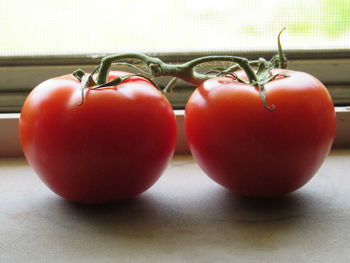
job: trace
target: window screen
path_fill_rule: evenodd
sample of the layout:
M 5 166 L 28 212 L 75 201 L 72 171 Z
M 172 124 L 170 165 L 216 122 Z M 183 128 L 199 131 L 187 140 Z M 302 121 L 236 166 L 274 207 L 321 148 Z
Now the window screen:
M 207 1 L 199 0 L 161 1 L 137 0 L 120 1 L 110 0 L 89 1 L 85 0 L 57 0 L 53 1 L 41 0 L 2 0 L 0 11 L 0 56 L 71 54 L 107 53 L 122 52 L 179 52 L 275 50 L 277 33 L 283 28 L 288 28 L 283 37 L 284 48 L 289 50 L 330 49 L 350 49 L 350 0 L 300 0 L 278 1 L 244 0 L 246 1 L 224 0 Z

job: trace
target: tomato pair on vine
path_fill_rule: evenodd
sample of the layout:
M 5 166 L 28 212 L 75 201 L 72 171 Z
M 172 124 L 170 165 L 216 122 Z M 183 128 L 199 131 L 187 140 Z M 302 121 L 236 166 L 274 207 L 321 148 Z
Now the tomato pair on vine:
M 265 197 L 284 195 L 299 188 L 309 181 L 319 168 L 330 150 L 335 134 L 335 115 L 333 103 L 327 90 L 321 82 L 309 74 L 284 69 L 286 62 L 279 42 L 279 54 L 268 61 L 261 59 L 254 61 L 232 56 L 208 56 L 192 60 L 181 65 L 166 64 L 162 60 L 141 54 L 120 54 L 103 58 L 99 67 L 90 74 L 80 71 L 43 82 L 32 91 L 23 105 L 20 121 L 20 136 L 24 153 L 29 163 L 45 183 L 56 193 L 69 200 L 86 203 L 102 203 L 135 196 L 145 191 L 156 182 L 166 167 L 174 152 L 176 139 L 176 122 L 171 105 L 150 79 L 124 72 L 110 71 L 110 66 L 118 60 L 132 59 L 144 62 L 149 67 L 152 77 L 169 76 L 182 79 L 198 86 L 185 106 L 185 126 L 187 138 L 193 157 L 210 178 L 235 193 L 246 196 Z M 235 62 L 234 66 L 225 69 L 213 70 L 204 75 L 193 70 L 199 64 L 212 61 Z M 169 91 L 176 81 L 172 80 L 165 89 Z

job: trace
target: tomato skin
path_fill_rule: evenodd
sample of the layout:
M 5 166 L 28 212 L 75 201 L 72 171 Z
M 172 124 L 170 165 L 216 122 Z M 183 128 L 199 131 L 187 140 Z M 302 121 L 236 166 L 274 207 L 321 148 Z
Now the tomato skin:
M 330 150 L 335 134 L 335 115 L 334 106 L 327 90 L 319 80 L 305 73 L 287 70 L 280 70 L 274 69 L 274 73 L 282 71 L 288 73 L 290 77 L 282 77 L 265 84 L 267 99 L 267 103 L 276 107 L 275 111 L 270 111 L 264 108 L 258 91 L 255 87 L 237 82 L 231 78 L 220 77 L 208 80 L 198 87 L 191 97 L 187 104 L 185 112 L 185 124 L 186 134 L 193 157 L 210 178 L 230 190 L 240 195 L 252 197 L 271 197 L 283 195 L 298 189 L 310 180 L 320 167 Z
M 156 182 L 166 167 L 174 152 L 176 137 L 176 122 L 171 106 L 165 97 L 147 80 L 140 77 L 132 77 L 117 86 L 85 91 L 85 99 L 83 105 L 77 106 L 81 101 L 81 89 L 80 82 L 70 75 L 48 80 L 37 86 L 28 97 L 23 106 L 19 123 L 22 148 L 29 163 L 44 182 L 56 193 L 66 199 L 77 202 L 88 203 L 98 203 L 109 202 L 138 195 L 146 190 Z M 128 73 L 122 72 L 110 72 L 109 80 Z

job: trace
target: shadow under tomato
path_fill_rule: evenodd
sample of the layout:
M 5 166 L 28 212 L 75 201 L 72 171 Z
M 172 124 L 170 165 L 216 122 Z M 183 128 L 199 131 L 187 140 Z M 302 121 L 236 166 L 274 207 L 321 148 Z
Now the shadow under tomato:
M 273 250 L 288 246 L 292 246 L 308 239 L 313 243 L 317 243 L 320 235 L 320 229 L 327 229 L 330 221 L 325 219 L 323 215 L 329 214 L 329 201 L 326 197 L 318 196 L 311 192 L 300 190 L 282 197 L 261 199 L 238 196 L 226 190 L 218 190 L 212 193 L 211 202 L 208 202 L 207 209 L 216 207 L 215 216 L 212 216 L 210 221 L 216 222 L 220 231 L 224 231 L 232 244 L 240 244 L 244 247 L 267 250 Z M 220 223 L 226 226 L 219 226 Z M 300 237 L 306 237 L 304 240 Z
M 70 215 L 79 218 L 82 222 L 87 222 L 98 225 L 102 222 L 105 227 L 107 224 L 114 225 L 123 224 L 125 223 L 132 224 L 136 221 L 141 219 L 145 220 L 149 215 L 149 214 L 153 214 L 152 207 L 149 203 L 148 199 L 143 196 L 139 196 L 137 197 L 104 204 L 84 204 L 76 203 L 68 201 L 61 199 L 58 202 L 61 212 L 67 215 Z
M 220 213 L 233 220 L 238 221 L 257 222 L 261 221 L 286 220 L 291 218 L 302 217 L 311 214 L 316 210 L 322 208 L 314 198 L 314 197 L 302 192 L 295 192 L 284 196 L 271 198 L 253 198 L 236 195 L 226 190 L 216 192 L 214 199 L 216 204 L 212 204 L 212 206 L 220 207 Z
M 76 235 L 103 240 L 107 237 L 115 242 L 122 242 L 132 241 L 135 246 L 150 246 L 155 248 L 160 244 L 169 248 L 178 249 L 196 244 L 200 246 L 207 246 L 208 244 L 221 245 L 238 249 L 243 246 L 250 248 L 266 249 L 277 248 L 287 244 L 295 238 L 295 234 L 299 235 L 306 231 L 317 231 L 317 224 L 314 224 L 318 213 L 323 210 L 322 202 L 304 192 L 297 192 L 280 198 L 266 199 L 255 199 L 236 196 L 220 187 L 213 186 L 211 190 L 191 195 L 166 196 L 155 192 L 146 193 L 136 198 L 103 205 L 89 205 L 72 203 L 61 199 L 53 199 L 47 205 L 52 213 L 46 215 L 64 231 L 71 231 Z

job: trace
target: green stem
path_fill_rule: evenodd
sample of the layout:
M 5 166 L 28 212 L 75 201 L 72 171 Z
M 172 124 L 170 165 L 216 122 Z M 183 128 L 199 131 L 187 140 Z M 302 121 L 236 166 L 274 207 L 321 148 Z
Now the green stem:
M 114 61 L 133 59 L 139 60 L 143 62 L 148 66 L 151 71 L 152 76 L 156 77 L 163 76 L 170 76 L 178 78 L 190 83 L 194 85 L 198 85 L 202 83 L 213 76 L 208 74 L 202 74 L 194 71 L 194 68 L 198 65 L 202 63 L 214 61 L 221 61 L 234 62 L 238 64 L 245 72 L 249 80 L 249 83 L 253 84 L 259 81 L 253 69 L 249 64 L 249 61 L 245 58 L 238 57 L 232 56 L 208 56 L 195 59 L 180 65 L 167 64 L 158 58 L 150 57 L 143 54 L 130 53 L 126 54 L 121 54 L 104 57 L 101 61 L 99 72 L 97 79 L 97 84 L 102 85 L 106 83 L 107 77 L 111 67 Z
M 208 56 L 204 57 L 201 57 L 180 65 L 180 67 L 187 71 L 191 70 L 194 74 L 198 79 L 199 81 L 199 85 L 201 82 L 213 76 L 203 75 L 205 74 L 198 75 L 196 76 L 196 72 L 193 72 L 194 67 L 198 65 L 206 62 L 219 61 L 224 61 L 237 63 L 245 72 L 248 78 L 249 82 L 249 83 L 253 84 L 254 83 L 258 80 L 256 75 L 248 60 L 248 59 L 240 57 L 232 56 Z
M 152 67 L 152 63 L 161 63 L 162 61 L 157 58 L 152 58 L 143 54 L 129 53 L 125 53 L 127 54 L 123 54 L 113 55 L 102 58 L 100 65 L 99 73 L 97 79 L 97 83 L 98 85 L 102 85 L 106 83 L 108 74 L 110 70 L 111 66 L 114 61 L 120 60 L 131 59 L 135 59 L 146 62 L 147 64 L 150 68 Z
M 285 69 L 287 66 L 287 60 L 283 52 L 281 43 L 280 38 L 280 37 L 282 33 L 286 28 L 284 28 L 279 32 L 278 39 L 278 53 L 280 65 L 280 68 Z

